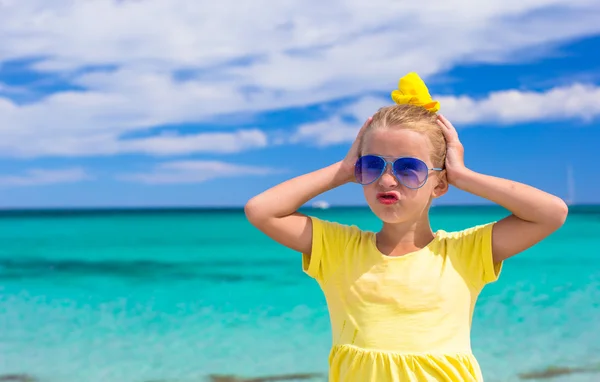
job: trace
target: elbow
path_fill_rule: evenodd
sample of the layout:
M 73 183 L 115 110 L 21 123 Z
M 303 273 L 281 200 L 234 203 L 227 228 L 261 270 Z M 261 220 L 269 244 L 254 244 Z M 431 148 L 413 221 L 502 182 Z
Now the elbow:
M 251 198 L 245 205 L 244 208 L 244 212 L 247 220 L 254 225 L 254 221 L 256 220 L 257 210 L 255 198 Z
M 246 203 L 244 207 L 244 211 L 246 218 L 252 225 L 257 226 L 260 224 L 261 218 L 262 213 L 260 212 L 264 210 L 260 205 L 259 201 L 255 196 Z
M 556 230 L 563 226 L 566 221 L 569 212 L 569 208 L 567 204 L 560 198 L 556 197 L 553 204 L 551 208 L 551 212 L 549 215 L 549 222 Z

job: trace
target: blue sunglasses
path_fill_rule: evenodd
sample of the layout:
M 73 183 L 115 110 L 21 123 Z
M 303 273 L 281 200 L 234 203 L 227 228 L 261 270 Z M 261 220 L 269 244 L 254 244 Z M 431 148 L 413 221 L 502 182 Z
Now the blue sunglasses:
M 443 168 L 429 168 L 425 162 L 417 158 L 411 157 L 400 157 L 391 162 L 387 160 L 382 156 L 374 155 L 366 155 L 358 158 L 355 167 L 355 175 L 357 182 L 364 186 L 372 183 L 379 179 L 385 171 L 388 163 L 392 165 L 392 172 L 399 182 L 406 187 L 412 189 L 416 189 L 420 188 L 426 183 L 430 170 L 441 171 Z

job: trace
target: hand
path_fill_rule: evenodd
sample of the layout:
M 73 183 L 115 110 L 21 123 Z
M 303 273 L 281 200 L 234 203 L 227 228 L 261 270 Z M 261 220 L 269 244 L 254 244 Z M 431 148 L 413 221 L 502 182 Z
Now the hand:
M 464 148 L 458 137 L 457 131 L 451 123 L 443 116 L 439 114 L 437 122 L 444 134 L 446 141 L 447 149 L 445 165 L 446 169 L 446 175 L 449 183 L 457 188 L 458 177 L 465 172 L 466 168 L 464 161 Z
M 363 125 L 359 131 L 354 141 L 345 158 L 342 160 L 340 170 L 340 176 L 347 182 L 354 182 L 356 181 L 354 173 L 355 164 L 358 159 L 361 140 L 365 132 L 372 121 L 372 117 L 369 117 Z

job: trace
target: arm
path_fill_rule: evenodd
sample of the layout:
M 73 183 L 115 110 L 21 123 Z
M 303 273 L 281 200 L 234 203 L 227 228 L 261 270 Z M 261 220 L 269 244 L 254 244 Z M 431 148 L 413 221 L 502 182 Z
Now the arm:
M 249 200 L 245 207 L 245 213 L 248 220 L 256 227 L 274 240 L 283 245 L 301 253 L 310 254 L 312 245 L 312 223 L 309 217 L 296 211 L 303 205 L 318 195 L 348 182 L 349 178 L 343 175 L 342 166 L 344 162 L 338 162 L 327 167 L 293 178 L 271 188 Z
M 511 212 L 511 215 L 497 222 L 494 226 L 492 234 L 492 246 L 493 258 L 495 262 L 500 262 L 523 251 L 539 242 L 561 227 L 565 221 L 568 213 L 568 206 L 559 198 L 535 188 L 521 183 L 478 173 L 465 169 L 456 175 L 456 187 L 465 191 L 484 198 L 502 206 Z
M 441 115 L 438 122 L 442 128 L 446 137 L 448 147 L 446 165 L 448 181 L 458 188 L 496 203 L 509 210 L 512 214 L 496 223 L 492 233 L 492 245 L 493 259 L 497 263 L 515 255 L 531 247 L 542 240 L 561 227 L 565 222 L 568 212 L 568 207 L 560 198 L 524 184 L 475 172 L 466 168 L 464 164 L 464 150 L 459 140 L 456 131 L 450 122 Z
M 296 251 L 310 255 L 312 250 L 312 221 L 308 216 L 297 212 L 300 207 L 314 197 L 332 189 L 352 181 L 354 177 L 354 166 L 358 156 L 360 142 L 362 136 L 370 123 L 370 117 L 363 125 L 345 158 L 341 161 L 313 172 L 296 177 L 280 184 L 252 198 L 245 206 L 245 213 L 248 220 L 257 228 L 277 242 Z

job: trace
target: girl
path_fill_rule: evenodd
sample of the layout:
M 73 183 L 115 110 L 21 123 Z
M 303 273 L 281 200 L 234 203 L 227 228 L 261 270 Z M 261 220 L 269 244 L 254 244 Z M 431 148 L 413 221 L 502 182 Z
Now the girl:
M 559 228 L 565 221 L 568 211 L 566 204 L 559 198 L 523 184 L 474 172 L 466 167 L 463 160 L 463 147 L 452 124 L 444 117 L 436 114 L 440 104 L 432 100 L 425 85 L 414 72 L 400 79 L 399 89 L 391 93 L 396 105 L 381 108 L 365 123 L 344 159 L 319 170 L 291 179 L 252 198 L 245 207 L 246 216 L 251 223 L 274 240 L 302 254 L 302 270 L 317 281 L 324 293 L 330 313 L 333 343 L 329 358 L 329 380 L 333 382 L 444 381 L 484 381 L 470 346 L 470 324 L 476 299 L 484 286 L 498 278 L 504 260 L 532 246 Z M 428 215 L 432 200 L 446 194 L 449 184 L 507 208 L 513 214 L 501 220 L 455 232 L 432 231 Z M 297 212 L 300 207 L 319 194 L 353 181 L 362 185 L 366 203 L 384 225 L 378 233 L 363 231 L 356 227 L 326 221 Z

